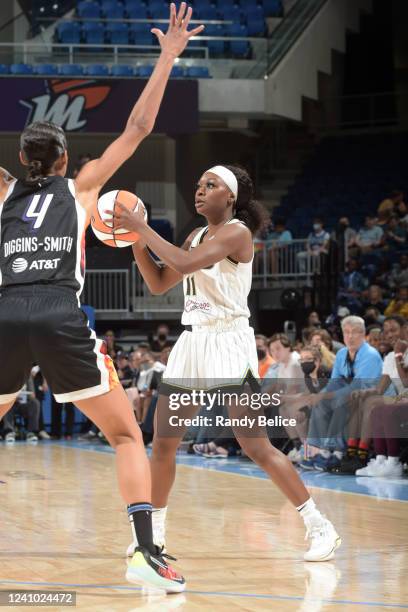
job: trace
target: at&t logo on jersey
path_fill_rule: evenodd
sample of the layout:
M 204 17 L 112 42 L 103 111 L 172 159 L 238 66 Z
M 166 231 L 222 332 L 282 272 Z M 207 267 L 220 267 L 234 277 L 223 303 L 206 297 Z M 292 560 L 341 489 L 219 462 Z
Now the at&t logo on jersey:
M 62 258 L 46 259 L 41 259 L 35 260 L 31 262 L 30 267 L 28 261 L 24 258 L 18 258 L 13 261 L 12 266 L 12 271 L 17 274 L 23 272 L 24 272 L 28 267 L 29 271 L 34 270 L 56 270 Z
M 12 268 L 13 272 L 17 274 L 23 272 L 27 269 L 28 265 L 28 261 L 24 258 L 18 258 L 14 260 L 12 264 Z
M 107 97 L 111 90 L 111 86 L 94 80 L 72 79 L 68 80 L 56 79 L 51 79 L 46 82 L 47 93 L 19 102 L 30 109 L 26 124 L 38 121 L 50 121 L 62 127 L 67 131 L 73 131 L 81 129 L 87 124 L 86 111 L 98 107 Z

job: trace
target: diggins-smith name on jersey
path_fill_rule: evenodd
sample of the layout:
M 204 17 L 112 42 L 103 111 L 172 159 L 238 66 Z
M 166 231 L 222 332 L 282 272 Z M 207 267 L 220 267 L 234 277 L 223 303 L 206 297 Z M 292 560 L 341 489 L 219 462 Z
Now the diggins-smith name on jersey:
M 49 236 L 45 236 L 43 240 L 40 243 L 37 237 L 29 237 L 17 238 L 4 243 L 3 248 L 3 255 L 6 257 L 19 253 L 26 253 L 37 252 L 40 248 L 47 252 L 57 252 L 64 251 L 70 253 L 74 242 L 72 237 L 68 236 L 53 237 Z

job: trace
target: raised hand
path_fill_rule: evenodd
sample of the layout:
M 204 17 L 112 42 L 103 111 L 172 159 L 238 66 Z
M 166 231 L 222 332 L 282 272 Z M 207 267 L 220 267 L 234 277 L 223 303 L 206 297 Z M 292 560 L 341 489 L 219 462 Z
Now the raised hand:
M 150 31 L 157 36 L 162 52 L 170 55 L 175 58 L 182 54 L 187 45 L 189 40 L 203 31 L 205 26 L 201 25 L 189 31 L 187 29 L 191 19 L 193 11 L 191 7 L 187 7 L 187 2 L 182 2 L 178 12 L 174 3 L 170 5 L 170 18 L 169 27 L 165 35 L 159 28 L 154 28 Z

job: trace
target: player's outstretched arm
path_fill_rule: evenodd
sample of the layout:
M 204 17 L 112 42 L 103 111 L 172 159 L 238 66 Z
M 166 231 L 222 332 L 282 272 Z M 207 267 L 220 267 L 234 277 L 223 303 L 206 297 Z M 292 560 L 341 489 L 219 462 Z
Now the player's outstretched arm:
M 188 27 L 192 14 L 192 9 L 183 1 L 178 12 L 173 2 L 170 7 L 170 20 L 167 34 L 156 28 L 151 31 L 157 36 L 161 47 L 161 53 L 154 70 L 143 92 L 136 103 L 130 115 L 123 133 L 108 147 L 100 158 L 88 162 L 80 172 L 75 180 L 77 192 L 86 192 L 101 188 L 126 160 L 130 158 L 144 138 L 150 134 L 153 129 L 174 61 L 184 50 L 190 38 L 198 34 L 203 30 L 204 26 L 200 26 L 190 31 Z

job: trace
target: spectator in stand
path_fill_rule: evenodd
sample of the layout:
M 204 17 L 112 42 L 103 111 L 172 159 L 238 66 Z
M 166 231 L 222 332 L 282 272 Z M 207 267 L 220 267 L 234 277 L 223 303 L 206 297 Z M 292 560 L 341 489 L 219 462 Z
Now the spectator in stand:
M 397 215 L 401 224 L 406 228 L 408 229 L 408 208 L 405 202 L 401 201 L 396 205 L 395 212 Z
M 270 262 L 270 274 L 277 274 L 279 271 L 279 257 L 282 251 L 282 247 L 291 243 L 293 239 L 291 232 L 286 229 L 286 224 L 285 220 L 281 218 L 277 218 L 271 229 L 266 236 L 266 247 L 269 254 Z
M 306 324 L 308 328 L 322 329 L 322 323 L 320 319 L 320 317 L 317 311 L 311 311 L 307 318 Z
M 275 363 L 275 359 L 271 356 L 270 349 L 270 345 L 268 348 L 268 341 L 265 335 L 260 334 L 256 334 L 255 336 L 257 353 L 258 357 L 258 374 L 260 379 L 263 379 L 271 366 Z
M 14 405 L 3 418 L 3 428 L 5 436 L 5 443 L 12 444 L 16 441 L 15 416 L 19 415 L 27 420 L 27 428 L 26 441 L 33 443 L 38 442 L 39 420 L 41 407 L 40 402 L 36 399 L 34 383 L 31 375 L 27 382 L 22 389 Z
M 344 437 L 348 413 L 347 406 L 353 391 L 373 387 L 380 377 L 382 370 L 382 360 L 378 352 L 365 342 L 365 327 L 364 320 L 354 315 L 344 318 L 341 324 L 346 347 L 338 352 L 329 382 L 320 394 L 312 395 L 305 399 L 305 404 L 313 407 L 311 415 L 309 433 L 307 442 L 313 446 L 320 448 L 320 453 L 301 466 L 309 469 L 315 469 L 319 471 L 330 471 L 340 466 L 346 445 Z
M 72 174 L 73 178 L 76 178 L 80 171 L 92 158 L 90 154 L 86 153 L 87 154 L 81 154 L 75 164 L 74 169 Z
M 172 347 L 173 343 L 168 339 L 169 333 L 169 328 L 167 324 L 160 324 L 157 328 L 155 336 L 149 338 L 149 341 L 152 352 L 156 353 L 160 353 L 163 349 L 168 347 Z
M 362 293 L 367 287 L 368 281 L 359 270 L 359 261 L 351 257 L 346 264 L 346 272 L 344 272 L 340 275 L 339 284 L 339 289 L 337 297 L 337 304 L 340 305 L 347 306 L 352 313 L 354 314 L 361 311 L 361 297 Z
M 365 219 L 365 223 L 364 227 L 360 229 L 357 235 L 355 243 L 359 251 L 363 254 L 371 253 L 382 246 L 383 244 L 384 233 L 381 227 L 376 224 L 376 217 L 372 215 L 367 215 Z
M 371 413 L 377 404 L 394 403 L 396 395 L 403 393 L 404 389 L 397 366 L 394 352 L 390 352 L 384 359 L 381 378 L 375 387 L 354 391 L 349 406 L 348 438 L 347 451 L 339 468 L 339 473 L 346 474 L 353 474 L 366 465 L 371 439 Z M 405 333 L 406 324 L 402 317 L 395 316 L 385 319 L 383 334 L 390 346 L 394 348 Z
M 272 336 L 269 341 L 269 348 L 273 359 L 277 364 L 277 378 L 282 389 L 282 381 L 287 380 L 286 390 L 292 390 L 298 386 L 299 380 L 303 380 L 303 372 L 299 363 L 300 357 L 299 353 L 292 350 L 292 345 L 287 335 L 282 333 L 277 333 Z
M 119 379 L 122 385 L 126 389 L 132 385 L 133 379 L 134 374 L 129 362 L 129 354 L 123 351 L 117 352 L 116 362 L 116 366 Z
M 39 366 L 35 365 L 32 369 L 31 374 L 33 380 L 34 386 L 35 398 L 39 401 L 40 405 L 39 428 L 38 438 L 41 439 L 47 440 L 51 437 L 45 429 L 43 414 L 43 403 L 45 396 L 45 394 L 48 390 L 48 386 L 43 376 Z
M 391 214 L 397 211 L 398 207 L 401 203 L 404 204 L 404 195 L 402 191 L 398 190 L 394 190 L 390 195 L 390 196 L 381 202 L 377 210 L 378 216 L 382 215 L 387 212 Z
M 366 334 L 366 340 L 370 346 L 374 348 L 379 351 L 380 346 L 382 338 L 382 327 L 374 324 L 367 327 Z
M 401 254 L 399 263 L 395 265 L 389 277 L 388 282 L 389 287 L 393 289 L 397 287 L 404 286 L 408 286 L 408 254 Z
M 391 301 L 385 310 L 384 314 L 388 317 L 392 315 L 399 315 L 407 319 L 408 319 L 408 287 L 404 286 L 399 288 L 395 297 Z
M 340 250 L 340 264 L 342 269 L 344 268 L 344 264 L 348 262 L 349 258 L 349 249 L 354 246 L 357 236 L 357 231 L 350 226 L 350 221 L 348 217 L 341 217 L 334 232 L 334 236 L 333 236 L 336 240 Z
M 292 427 L 287 427 L 286 430 L 293 445 L 293 449 L 287 454 L 293 463 L 300 463 L 305 457 L 306 453 L 304 447 L 304 443 L 307 437 L 310 409 L 304 405 L 304 395 L 294 396 L 285 396 L 280 407 L 280 414 L 285 418 L 296 420 L 296 426 Z M 322 355 L 320 349 L 316 346 L 308 345 L 301 349 L 299 362 L 304 378 L 305 387 L 312 394 L 319 393 L 326 385 L 330 376 L 331 371 L 326 368 L 322 365 Z
M 322 366 L 331 371 L 333 367 L 335 360 L 336 356 L 333 350 L 333 342 L 331 336 L 326 330 L 322 329 L 312 332 L 309 338 L 309 341 L 312 346 L 317 346 L 320 350 L 322 357 Z
M 107 330 L 104 335 L 104 339 L 106 346 L 107 353 L 114 361 L 118 352 L 123 351 L 123 349 L 120 345 L 116 343 L 116 338 L 114 332 L 111 330 Z
M 323 220 L 319 217 L 315 217 L 313 223 L 313 232 L 310 233 L 307 239 L 307 251 L 302 251 L 297 254 L 297 258 L 300 272 L 304 273 L 309 272 L 313 272 L 317 269 L 319 269 L 321 255 L 322 256 L 328 255 L 330 239 L 330 235 L 324 228 Z M 310 256 L 311 260 L 310 270 L 307 269 L 307 262 Z
M 392 215 L 389 220 L 389 221 L 384 229 L 385 233 L 385 240 L 384 249 L 387 250 L 393 251 L 401 249 L 405 246 L 406 242 L 407 231 L 403 224 L 401 224 L 397 215 Z
M 381 325 L 385 318 L 376 307 L 370 305 L 364 312 L 363 316 L 366 326 L 377 325 Z
M 384 301 L 382 290 L 378 285 L 370 285 L 366 293 L 366 298 L 362 304 L 364 310 L 366 311 L 371 308 L 374 308 L 378 310 L 380 314 L 383 314 L 387 305 L 386 299 Z

